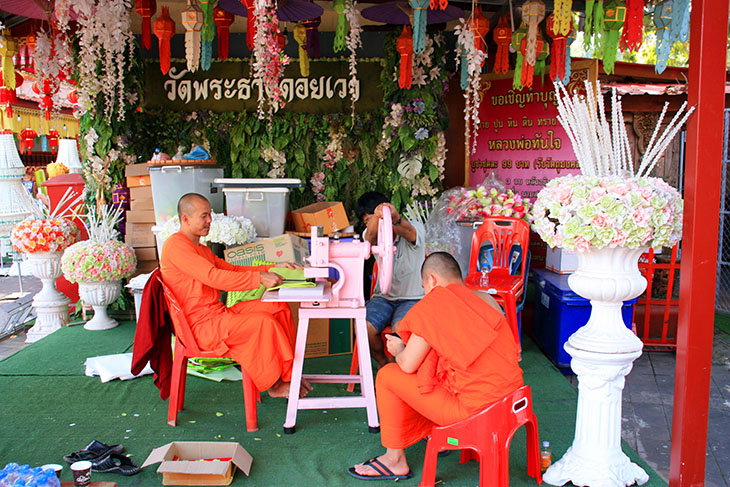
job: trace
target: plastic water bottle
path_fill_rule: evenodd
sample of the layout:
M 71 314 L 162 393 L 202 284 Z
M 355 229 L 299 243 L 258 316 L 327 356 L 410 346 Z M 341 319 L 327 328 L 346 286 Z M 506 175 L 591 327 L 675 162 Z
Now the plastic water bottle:
M 552 454 L 550 449 L 550 445 L 549 441 L 542 441 L 542 447 L 540 453 L 540 462 L 541 470 L 543 473 L 550 467 L 552 459 Z
M 15 481 L 18 478 L 17 473 L 20 466 L 16 463 L 8 463 L 3 470 L 6 475 L 5 480 L 5 484 L 0 484 L 1 487 L 12 487 Z
M 58 477 L 56 475 L 55 471 L 50 469 L 43 472 L 45 476 L 46 480 L 46 485 L 49 487 L 60 487 L 60 481 Z
M 7 479 L 8 473 L 4 468 L 1 472 L 0 470 L 0 487 L 8 487 Z

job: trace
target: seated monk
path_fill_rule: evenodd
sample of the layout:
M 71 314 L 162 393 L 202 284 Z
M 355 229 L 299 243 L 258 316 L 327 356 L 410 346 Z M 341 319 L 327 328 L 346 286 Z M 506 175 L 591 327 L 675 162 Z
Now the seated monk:
M 376 394 L 381 423 L 381 441 L 386 450 L 385 454 L 348 469 L 352 476 L 365 479 L 406 479 L 413 475 L 409 468 L 404 449 L 429 435 L 434 425 L 443 426 L 468 418 L 523 385 L 522 372 L 518 364 L 519 351 L 510 328 L 496 301 L 487 294 L 472 291 L 463 285 L 459 265 L 451 255 L 437 251 L 426 258 L 421 269 L 421 277 L 426 295 L 405 316 L 398 331 L 400 337 L 386 334 L 388 350 L 396 360 L 379 370 L 376 381 Z
M 180 231 L 165 239 L 160 259 L 160 267 L 163 280 L 180 304 L 199 346 L 205 349 L 214 349 L 222 343 L 228 347 L 231 358 L 241 365 L 260 391 L 268 390 L 271 397 L 288 397 L 292 370 L 295 330 L 290 308 L 286 303 L 263 302 L 259 300 L 241 302 L 228 309 L 220 301 L 220 290 L 233 291 L 257 289 L 260 285 L 269 288 L 282 284 L 282 276 L 269 271 L 272 266 L 236 266 L 216 257 L 207 246 L 200 244 L 200 238 L 209 233 L 211 222 L 211 207 L 206 198 L 196 193 L 188 193 L 179 199 L 178 208 Z M 300 395 L 306 395 L 311 386 L 303 381 Z M 297 268 L 296 264 L 284 263 L 275 267 Z

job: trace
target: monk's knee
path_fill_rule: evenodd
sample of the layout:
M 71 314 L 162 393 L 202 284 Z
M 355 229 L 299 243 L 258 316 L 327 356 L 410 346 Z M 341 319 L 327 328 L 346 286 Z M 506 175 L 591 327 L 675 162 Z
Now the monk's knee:
M 396 377 L 402 372 L 398 364 L 394 363 L 389 363 L 384 366 L 380 368 L 377 374 L 376 379 L 376 388 L 380 389 L 387 388 L 389 389 L 393 387 L 393 385 L 397 383 Z

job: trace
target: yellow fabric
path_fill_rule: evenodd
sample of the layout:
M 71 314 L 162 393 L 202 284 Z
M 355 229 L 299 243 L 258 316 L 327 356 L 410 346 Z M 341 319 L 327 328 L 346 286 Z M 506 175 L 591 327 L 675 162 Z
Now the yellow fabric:
M 51 112 L 51 120 L 45 120 L 40 109 L 23 107 L 13 106 L 13 116 L 9 118 L 6 114 L 6 104 L 0 104 L 0 121 L 3 129 L 10 129 L 16 134 L 27 128 L 33 129 L 40 135 L 47 135 L 51 129 L 55 129 L 58 133 L 60 138 L 76 138 L 79 134 L 79 121 L 71 115 L 55 112 Z M 17 121 L 20 116 L 20 122 Z

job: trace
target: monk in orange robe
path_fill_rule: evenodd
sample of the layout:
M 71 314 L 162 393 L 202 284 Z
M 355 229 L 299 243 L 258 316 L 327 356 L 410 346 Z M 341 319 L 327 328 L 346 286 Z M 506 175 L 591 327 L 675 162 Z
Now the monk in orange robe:
M 353 477 L 368 479 L 406 479 L 413 475 L 406 461 L 405 449 L 430 434 L 432 427 L 451 424 L 471 416 L 523 385 L 522 372 L 518 364 L 519 350 L 506 319 L 491 296 L 470 290 L 463 285 L 459 265 L 450 254 L 438 252 L 428 256 L 422 265 L 421 276 L 426 295 L 407 314 L 401 323 L 398 332 L 402 337 L 387 335 L 387 348 L 396 360 L 382 368 L 376 377 L 376 394 L 381 423 L 381 441 L 386 450 L 385 454 L 347 470 Z
M 163 246 L 160 262 L 162 278 L 179 302 L 200 348 L 212 349 L 223 343 L 228 347 L 232 358 L 245 370 L 260 391 L 268 390 L 271 397 L 288 397 L 292 369 L 295 329 L 290 309 L 286 303 L 267 303 L 257 300 L 242 302 L 228 309 L 220 301 L 220 290 L 235 291 L 257 289 L 263 284 L 267 289 L 283 283 L 282 276 L 269 271 L 272 266 L 236 266 L 216 257 L 208 247 L 199 243 L 201 237 L 209 233 L 211 221 L 211 207 L 206 198 L 196 193 L 190 193 L 182 196 L 177 206 L 181 227 L 179 232 L 168 237 Z M 300 395 L 305 395 L 311 386 L 304 382 Z M 297 268 L 295 264 L 286 263 L 275 265 L 279 267 Z

